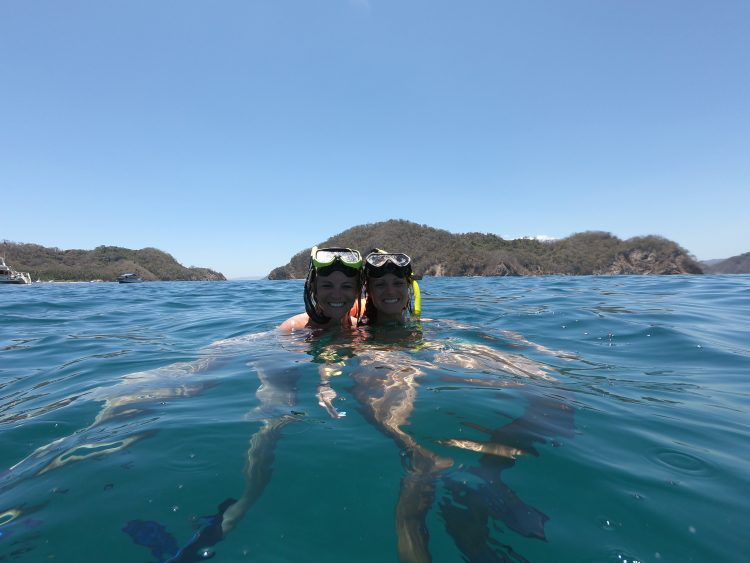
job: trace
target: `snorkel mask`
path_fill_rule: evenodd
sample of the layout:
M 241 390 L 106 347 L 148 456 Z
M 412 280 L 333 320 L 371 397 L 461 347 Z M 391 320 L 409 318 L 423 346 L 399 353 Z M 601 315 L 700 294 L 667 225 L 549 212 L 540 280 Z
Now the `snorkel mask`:
M 336 247 L 328 248 L 319 248 L 315 245 L 311 250 L 310 263 L 304 287 L 304 300 L 306 313 L 316 324 L 325 324 L 331 320 L 317 310 L 317 304 L 314 294 L 314 282 L 318 276 L 326 276 L 335 271 L 340 271 L 348 277 L 357 277 L 357 286 L 361 287 L 362 277 L 362 267 L 363 261 L 359 252 L 353 249 Z
M 403 278 L 407 277 L 412 274 L 411 263 L 411 259 L 408 255 L 401 253 L 387 253 L 377 249 L 367 255 L 366 259 L 365 272 L 367 276 L 374 277 L 381 277 L 387 273 L 392 273 L 397 276 Z
M 360 271 L 363 263 L 361 255 L 358 251 L 347 248 L 323 248 L 313 247 L 311 251 L 311 267 L 314 267 L 322 275 L 327 275 L 331 270 L 325 270 L 338 264 L 344 267 L 337 269 L 351 277 Z

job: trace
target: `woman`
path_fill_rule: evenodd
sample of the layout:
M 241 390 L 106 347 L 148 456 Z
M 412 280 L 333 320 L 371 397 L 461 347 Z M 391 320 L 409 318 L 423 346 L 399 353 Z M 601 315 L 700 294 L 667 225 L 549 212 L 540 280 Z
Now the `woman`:
M 427 366 L 408 352 L 416 341 L 421 341 L 421 330 L 419 326 L 411 326 L 405 321 L 419 316 L 421 307 L 420 291 L 412 270 L 410 257 L 402 253 L 391 253 L 375 249 L 366 256 L 364 265 L 366 294 L 363 323 L 373 328 L 373 337 L 377 343 L 369 352 L 358 352 L 359 368 L 351 375 L 355 381 L 353 392 L 366 419 L 395 442 L 404 456 L 406 472 L 402 478 L 396 510 L 397 549 L 400 561 L 424 563 L 431 561 L 426 523 L 426 517 L 435 497 L 435 481 L 438 474 L 452 465 L 452 460 L 441 457 L 423 446 L 410 434 L 401 429 L 408 424 L 417 396 L 418 380 Z M 407 351 L 391 346 L 383 347 L 383 343 L 391 341 L 406 345 Z M 380 327 L 389 327 L 381 332 Z
M 300 371 L 294 365 L 281 368 L 277 365 L 263 365 L 256 361 L 253 365 L 261 384 L 256 394 L 259 401 L 258 412 L 277 412 L 284 413 L 262 419 L 262 427 L 251 437 L 244 471 L 246 486 L 240 499 L 222 507 L 221 532 L 222 537 L 232 530 L 253 504 L 258 500 L 270 479 L 276 444 L 281 437 L 283 428 L 302 414 L 292 410 L 296 403 L 296 389 Z M 312 247 L 309 268 L 304 287 L 305 312 L 289 318 L 279 327 L 282 332 L 289 332 L 301 328 L 324 330 L 339 330 L 348 329 L 356 325 L 357 319 L 350 316 L 349 311 L 360 294 L 362 286 L 362 257 L 358 251 L 347 248 L 322 248 Z M 336 395 L 327 382 L 330 374 L 324 369 L 320 369 L 321 380 L 317 393 L 319 404 L 324 407 L 332 418 L 339 418 L 345 415 L 335 409 L 332 402 Z
M 316 329 L 349 328 L 355 325 L 357 321 L 350 316 L 349 311 L 360 294 L 362 285 L 362 257 L 358 251 L 347 248 L 322 248 L 312 247 L 310 264 L 304 287 L 304 300 L 306 312 L 287 319 L 280 327 L 281 331 L 287 332 L 303 327 Z
M 421 301 L 419 287 L 414 277 L 411 265 L 411 259 L 408 255 L 401 253 L 389 253 L 379 249 L 374 249 L 366 256 L 364 271 L 365 277 L 366 297 L 364 316 L 368 325 L 376 325 L 400 323 L 406 320 L 408 311 L 412 317 L 419 317 L 421 310 Z

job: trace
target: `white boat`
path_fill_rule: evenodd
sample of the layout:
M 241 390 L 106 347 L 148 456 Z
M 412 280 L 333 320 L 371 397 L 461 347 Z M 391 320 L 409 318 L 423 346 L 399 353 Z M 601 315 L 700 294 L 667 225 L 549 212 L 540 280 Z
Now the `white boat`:
M 3 257 L 0 257 L 0 284 L 31 284 L 32 281 L 29 273 L 23 272 L 19 272 L 6 265 Z
M 143 282 L 143 279 L 135 273 L 125 273 L 117 277 L 117 281 L 120 283 L 138 283 Z

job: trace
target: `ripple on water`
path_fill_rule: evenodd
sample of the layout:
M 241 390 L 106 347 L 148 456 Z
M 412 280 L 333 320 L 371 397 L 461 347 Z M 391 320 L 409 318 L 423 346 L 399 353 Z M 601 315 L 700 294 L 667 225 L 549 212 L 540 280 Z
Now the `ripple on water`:
M 212 468 L 218 467 L 221 463 L 220 459 L 207 453 L 200 453 L 196 451 L 192 451 L 186 452 L 184 448 L 181 444 L 177 444 L 166 450 L 167 467 L 181 473 L 202 473 Z
M 660 447 L 648 450 L 646 455 L 650 461 L 685 475 L 700 476 L 709 476 L 714 474 L 714 469 L 710 464 L 698 457 L 678 450 Z

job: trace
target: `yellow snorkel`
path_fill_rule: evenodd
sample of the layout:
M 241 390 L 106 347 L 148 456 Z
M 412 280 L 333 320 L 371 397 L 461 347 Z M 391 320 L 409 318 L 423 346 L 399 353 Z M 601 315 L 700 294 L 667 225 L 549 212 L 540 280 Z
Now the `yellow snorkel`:
M 415 278 L 412 281 L 412 289 L 414 297 L 413 309 L 413 313 L 414 317 L 419 317 L 421 314 L 421 292 L 418 284 Z

